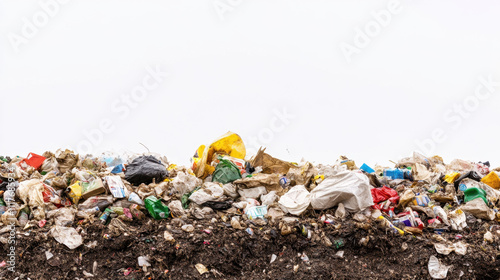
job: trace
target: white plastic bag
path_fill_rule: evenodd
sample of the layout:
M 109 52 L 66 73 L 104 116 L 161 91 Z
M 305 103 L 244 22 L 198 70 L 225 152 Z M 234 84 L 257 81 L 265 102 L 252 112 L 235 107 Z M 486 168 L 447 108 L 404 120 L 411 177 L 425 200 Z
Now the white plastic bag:
M 448 244 L 436 243 L 435 242 L 434 247 L 439 254 L 447 255 L 454 251 L 458 254 L 461 255 L 465 255 L 467 250 L 468 244 L 465 243 L 461 241 L 458 242 L 454 244 Z
M 189 198 L 189 200 L 199 205 L 200 205 L 208 201 L 212 201 L 216 200 L 224 194 L 224 190 L 223 189 L 219 184 L 215 183 L 208 182 L 203 184 L 203 188 L 193 193 Z
M 280 207 L 284 212 L 289 213 L 295 215 L 300 215 L 306 210 L 309 205 L 311 201 L 311 195 L 303 185 L 296 185 L 280 198 L 279 203 Z
M 178 193 L 180 195 L 193 191 L 194 189 L 202 184 L 202 180 L 188 173 L 180 172 L 179 172 L 176 177 L 172 180 L 172 186 L 173 184 L 172 190 L 174 193 Z
M 44 189 L 44 185 L 42 181 L 37 179 L 33 179 L 31 180 L 27 180 L 20 183 L 16 191 L 16 195 L 23 201 L 25 205 L 28 205 L 32 207 L 43 207 L 44 205 L 43 193 Z
M 344 204 L 346 210 L 350 212 L 359 212 L 374 204 L 371 193 L 369 180 L 364 174 L 350 171 L 344 171 L 337 173 L 320 183 L 311 193 L 311 204 L 314 209 L 327 209 L 342 203 Z
M 71 227 L 68 227 L 58 226 L 57 225 L 50 230 L 51 235 L 55 238 L 56 241 L 65 245 L 70 249 L 74 249 L 78 247 L 82 244 L 83 240 L 82 238 L 75 229 Z
M 261 195 L 260 200 L 261 198 L 261 205 L 271 205 L 276 201 L 280 198 L 279 197 L 276 193 L 275 191 L 271 191 L 266 195 Z
M 428 263 L 428 268 L 430 276 L 435 279 L 445 279 L 449 268 L 445 265 L 441 263 L 437 257 L 433 256 L 431 256 Z

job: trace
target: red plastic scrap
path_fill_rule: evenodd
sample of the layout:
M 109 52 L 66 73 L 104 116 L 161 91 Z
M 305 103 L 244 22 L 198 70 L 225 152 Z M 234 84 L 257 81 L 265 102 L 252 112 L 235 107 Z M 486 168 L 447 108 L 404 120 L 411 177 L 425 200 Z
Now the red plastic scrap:
M 24 159 L 22 160 L 27 164 L 37 169 L 41 167 L 46 158 L 42 156 L 38 155 L 34 153 L 29 153 L 27 157 Z
M 371 190 L 373 201 L 376 204 L 383 201 L 389 200 L 392 204 L 397 204 L 399 200 L 399 196 L 397 192 L 397 191 L 386 186 L 384 186 L 380 188 L 375 188 L 371 189 Z

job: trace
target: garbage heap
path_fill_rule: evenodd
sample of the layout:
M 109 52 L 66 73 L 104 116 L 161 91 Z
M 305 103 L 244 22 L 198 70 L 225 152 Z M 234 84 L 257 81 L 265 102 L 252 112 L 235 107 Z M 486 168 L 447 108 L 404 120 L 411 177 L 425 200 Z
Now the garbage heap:
M 255 227 L 248 227 L 249 222 L 254 225 L 274 224 L 283 236 L 297 231 L 306 238 L 331 246 L 333 242 L 317 230 L 317 224 L 300 223 L 301 216 L 309 212 L 319 213 L 319 223 L 334 227 L 344 220 L 351 219 L 359 223 L 370 222 L 397 236 L 433 233 L 436 251 L 441 254 L 453 252 L 464 255 L 468 245 L 461 241 L 451 242 L 439 237 L 444 232 L 456 234 L 458 241 L 469 223 L 500 220 L 498 210 L 500 191 L 499 169 L 491 169 L 489 162 L 473 162 L 456 159 L 447 165 L 439 155 L 429 158 L 417 153 L 400 160 L 392 167 L 362 165 L 358 168 L 355 162 L 344 156 L 331 165 L 314 165 L 309 162 L 293 163 L 274 158 L 262 149 L 248 159 L 243 141 L 236 133 L 228 132 L 209 145 L 200 145 L 192 158 L 192 166 L 184 167 L 169 163 L 165 157 L 151 153 L 126 155 L 104 154 L 98 157 L 78 155 L 69 150 L 59 150 L 55 153 L 46 152 L 41 155 L 31 153 L 26 157 L 1 157 L 0 178 L 0 243 L 9 244 L 9 231 L 14 226 L 21 232 L 36 228 L 50 228 L 49 235 L 70 249 L 75 249 L 83 244 L 82 231 L 89 224 L 100 223 L 109 228 L 108 238 L 122 234 L 134 220 L 148 219 L 211 218 L 215 212 L 225 225 L 253 236 Z M 447 267 L 433 256 L 429 261 L 429 272 L 433 278 L 446 277 Z M 485 242 L 491 242 L 500 236 L 500 226 L 489 227 L 484 235 Z M 191 233 L 195 228 L 190 224 L 183 224 L 181 229 Z M 164 237 L 168 240 L 174 238 L 166 231 Z M 147 259 L 142 258 L 138 263 L 147 264 Z M 331 214 L 321 214 L 332 208 Z

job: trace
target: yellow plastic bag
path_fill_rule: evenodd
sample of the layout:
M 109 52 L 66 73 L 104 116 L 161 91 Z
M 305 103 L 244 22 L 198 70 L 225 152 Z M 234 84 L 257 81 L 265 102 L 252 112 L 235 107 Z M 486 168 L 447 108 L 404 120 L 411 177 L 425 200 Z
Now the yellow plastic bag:
M 500 179 L 496 172 L 493 171 L 489 173 L 489 174 L 482 178 L 481 182 L 485 183 L 486 184 L 495 189 L 500 189 Z
M 72 185 L 68 187 L 69 192 L 68 193 L 69 196 L 74 204 L 77 204 L 82 195 L 82 184 L 79 180 Z
M 192 168 L 196 176 L 200 178 L 204 178 L 213 173 L 215 169 L 214 167 L 210 165 L 213 159 L 215 153 L 222 155 L 227 155 L 236 158 L 240 159 L 244 159 L 246 153 L 246 149 L 241 137 L 237 134 L 230 131 L 220 137 L 215 141 L 207 148 L 205 145 L 201 145 L 197 150 L 193 158 L 193 164 Z
M 460 177 L 460 173 L 456 172 L 452 172 L 454 173 L 447 174 L 444 179 L 444 181 L 445 181 L 451 184 L 457 179 Z

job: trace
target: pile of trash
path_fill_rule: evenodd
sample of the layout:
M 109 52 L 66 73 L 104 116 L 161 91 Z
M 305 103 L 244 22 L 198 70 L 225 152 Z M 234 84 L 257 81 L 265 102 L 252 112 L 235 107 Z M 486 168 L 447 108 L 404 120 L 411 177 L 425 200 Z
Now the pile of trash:
M 85 244 L 85 227 L 98 223 L 108 228 L 104 238 L 114 238 L 131 231 L 131 223 L 137 220 L 153 219 L 158 220 L 210 220 L 220 222 L 226 227 L 252 235 L 257 226 L 275 225 L 282 237 L 297 232 L 305 238 L 327 246 L 336 246 L 319 228 L 318 224 L 335 229 L 348 219 L 362 227 L 376 227 L 396 236 L 414 236 L 431 235 L 436 254 L 428 257 L 428 272 L 433 279 L 445 279 L 449 268 L 435 256 L 453 253 L 461 255 L 467 254 L 468 244 L 459 239 L 471 223 L 491 222 L 484 235 L 484 242 L 491 243 L 500 240 L 500 215 L 498 211 L 500 195 L 500 168 L 492 169 L 489 162 L 473 162 L 457 159 L 446 165 L 439 155 L 429 158 L 417 153 L 400 160 L 392 167 L 360 165 L 359 169 L 354 161 L 344 156 L 331 165 L 289 162 L 272 157 L 262 148 L 253 157 L 247 158 L 244 142 L 236 133 L 228 132 L 209 145 L 200 145 L 192 158 L 192 166 L 184 167 L 169 163 L 165 157 L 155 154 L 116 155 L 107 153 L 97 157 L 90 155 L 79 155 L 69 150 L 59 150 L 54 153 L 46 152 L 41 155 L 31 153 L 26 157 L 0 157 L 0 242 L 8 248 L 11 229 L 14 225 L 18 233 L 44 228 L 50 237 L 72 250 Z M 194 224 L 179 223 L 180 230 L 191 234 L 195 229 Z M 141 256 L 138 260 L 140 267 L 149 267 L 148 256 Z M 453 242 L 440 237 L 444 233 L 455 235 L 457 241 Z M 318 215 L 317 221 L 300 222 L 311 214 Z M 174 238 L 169 231 L 165 231 L 165 240 L 174 242 Z

